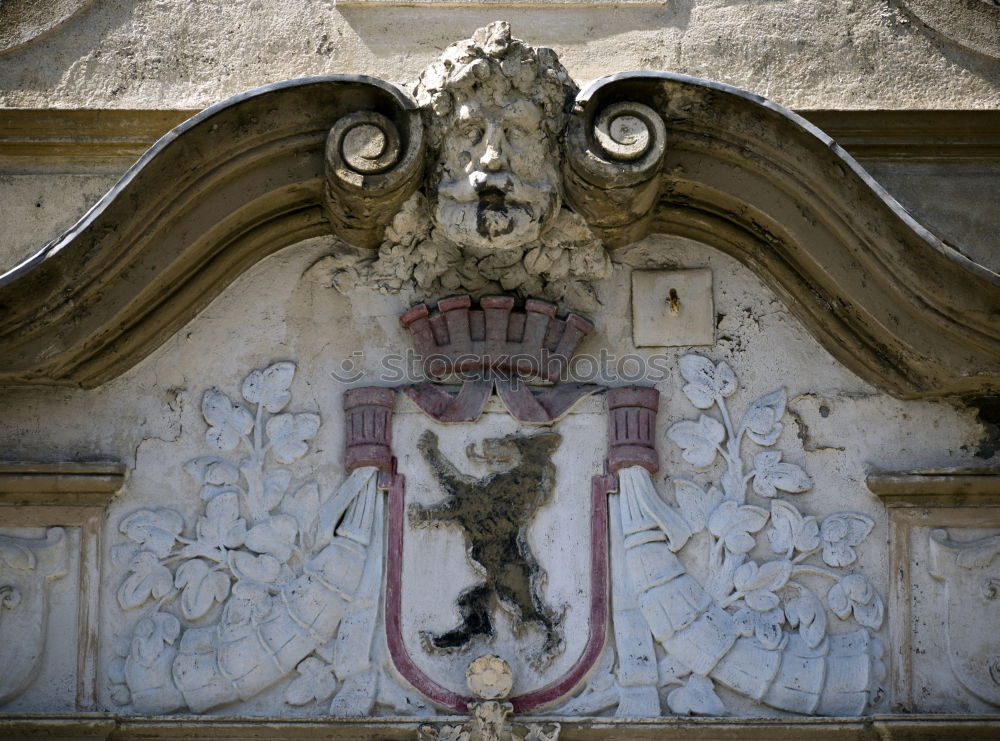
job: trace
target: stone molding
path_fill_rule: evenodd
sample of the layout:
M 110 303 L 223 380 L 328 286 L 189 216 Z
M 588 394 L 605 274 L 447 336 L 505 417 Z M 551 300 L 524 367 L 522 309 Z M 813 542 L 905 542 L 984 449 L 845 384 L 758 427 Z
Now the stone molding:
M 600 79 L 577 97 L 577 113 L 587 128 L 610 102 L 628 100 L 647 106 L 669 124 L 659 199 L 649 216 L 605 235 L 610 246 L 655 232 L 691 237 L 733 255 L 759 274 L 828 350 L 862 378 L 901 398 L 991 393 L 1000 387 L 1000 276 L 958 253 L 915 222 L 838 144 L 802 118 L 773 103 L 729 86 L 671 73 L 635 72 Z M 331 123 L 360 110 L 376 110 L 396 126 L 401 135 L 401 163 L 419 166 L 405 132 L 418 131 L 414 101 L 391 84 L 361 76 L 328 76 L 273 84 L 211 107 L 163 137 L 77 225 L 0 279 L 0 302 L 6 318 L 0 329 L 0 382 L 97 386 L 125 371 L 157 347 L 253 263 L 287 245 L 331 231 L 323 204 L 343 192 L 324 193 L 324 143 Z M 366 221 L 344 228 L 355 242 L 370 244 L 384 226 L 372 220 L 371 193 L 358 194 Z M 587 192 L 613 210 L 619 187 L 610 181 Z M 378 175 L 394 202 L 411 178 Z
M 793 719 L 682 719 L 613 723 L 600 718 L 575 720 L 557 719 L 561 726 L 560 741 L 636 741 L 674 739 L 713 741 L 724 738 L 745 741 L 821 741 L 850 738 L 856 741 L 915 741 L 936 738 L 960 738 L 967 741 L 992 741 L 1000 731 L 1000 720 L 989 716 L 915 715 L 905 716 L 876 716 L 854 720 L 815 718 Z M 12 741 L 58 737 L 62 739 L 112 739 L 122 741 L 157 738 L 214 741 L 228 739 L 268 739 L 279 741 L 322 738 L 334 741 L 413 741 L 421 721 L 412 719 L 338 719 L 334 722 L 280 718 L 235 719 L 222 716 L 198 719 L 178 717 L 166 719 L 121 718 L 110 714 L 89 714 L 76 716 L 10 716 L 0 719 L 0 735 Z M 465 716 L 437 718 L 442 722 L 463 722 Z M 530 721 L 543 722 L 550 719 L 540 717 Z
M 130 166 L 163 135 L 199 112 L 195 110 L 118 110 L 96 109 L 5 109 L 0 112 L 0 164 L 5 172 L 21 174 L 80 172 L 89 173 L 100 172 L 119 173 Z
M 123 485 L 126 469 L 123 464 L 110 461 L 82 462 L 29 462 L 25 461 L 9 462 L 0 461 L 0 506 L 104 506 Z
M 27 173 L 102 172 L 119 172 L 134 163 L 163 135 L 199 113 L 197 109 L 43 109 L 0 109 L 0 164 L 5 172 Z M 998 160 L 1000 155 L 1000 110 L 856 110 L 816 109 L 794 111 L 826 133 L 858 161 L 939 162 Z

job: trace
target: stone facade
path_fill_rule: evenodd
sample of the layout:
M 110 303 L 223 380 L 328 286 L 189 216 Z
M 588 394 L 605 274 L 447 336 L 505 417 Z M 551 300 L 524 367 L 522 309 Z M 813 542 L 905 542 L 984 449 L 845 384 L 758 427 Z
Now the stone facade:
M 997 103 L 1000 67 L 976 23 L 1000 23 L 1000 8 L 980 0 L 947 17 L 914 0 L 861 9 L 806 2 L 745 7 L 722 3 L 511 3 L 497 22 L 476 7 L 363 1 L 260 5 L 238 22 L 230 8 L 190 3 L 63 3 L 47 14 L 4 2 L 0 97 L 0 184 L 10 195 L 0 318 L 0 658 L 0 725 L 4 735 L 484 739 L 716 737 L 991 737 L 1000 732 L 1000 647 L 993 630 L 1000 579 L 1000 478 L 995 469 L 1000 381 L 1000 290 L 992 193 L 1000 179 Z M 175 123 L 124 175 L 122 162 Z M 773 22 L 795 27 L 779 40 Z

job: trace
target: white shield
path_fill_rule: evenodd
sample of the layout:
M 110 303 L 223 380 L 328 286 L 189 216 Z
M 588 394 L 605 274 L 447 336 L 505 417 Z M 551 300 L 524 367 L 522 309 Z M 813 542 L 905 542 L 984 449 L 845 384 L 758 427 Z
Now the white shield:
M 603 400 L 595 399 L 579 404 L 579 409 L 552 426 L 524 426 L 505 412 L 489 411 L 474 423 L 441 425 L 420 412 L 396 412 L 393 425 L 393 448 L 397 458 L 397 471 L 405 480 L 390 504 L 387 622 L 390 651 L 401 674 L 428 697 L 444 706 L 464 710 L 467 664 L 487 652 L 501 656 L 512 667 L 514 683 L 511 699 L 521 711 L 552 702 L 570 690 L 588 670 L 603 645 L 607 610 L 606 541 L 606 500 L 603 490 L 595 494 L 594 476 L 601 482 L 606 451 L 606 421 Z M 526 608 L 494 591 L 495 580 L 488 572 L 498 565 L 478 563 L 469 552 L 492 547 L 488 541 L 497 530 L 488 522 L 472 527 L 455 520 L 414 524 L 410 509 L 446 504 L 451 496 L 417 442 L 428 430 L 436 434 L 438 454 L 474 482 L 475 496 L 488 496 L 498 478 L 490 472 L 515 467 L 518 460 L 485 460 L 501 446 L 483 442 L 556 433 L 562 438 L 550 458 L 555 470 L 555 483 L 546 499 L 519 529 L 525 548 L 540 569 L 530 588 L 538 609 L 551 615 L 562 645 L 557 651 L 545 651 L 547 630 L 540 621 L 522 620 Z M 474 634 L 465 644 L 446 649 L 435 646 L 433 640 L 464 624 L 458 605 L 461 598 L 476 589 L 489 593 L 490 634 Z M 518 565 L 510 565 L 518 582 Z

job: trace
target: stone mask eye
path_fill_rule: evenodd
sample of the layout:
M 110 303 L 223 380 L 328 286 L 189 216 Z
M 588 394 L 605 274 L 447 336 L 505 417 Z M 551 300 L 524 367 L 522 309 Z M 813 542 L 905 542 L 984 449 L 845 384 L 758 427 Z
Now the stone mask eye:
M 464 123 L 459 130 L 461 135 L 474 144 L 479 142 L 483 137 L 485 131 L 483 126 L 476 123 Z

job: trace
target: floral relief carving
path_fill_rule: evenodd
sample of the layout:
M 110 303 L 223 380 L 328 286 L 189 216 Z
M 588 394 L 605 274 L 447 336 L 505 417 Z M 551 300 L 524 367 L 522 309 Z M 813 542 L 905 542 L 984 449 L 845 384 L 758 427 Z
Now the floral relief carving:
M 633 466 L 619 471 L 620 490 L 611 507 L 615 651 L 606 653 L 601 670 L 582 694 L 563 707 L 566 712 L 588 714 L 615 707 L 618 717 L 661 715 L 661 694 L 669 711 L 678 714 L 721 715 L 728 711 L 716 688 L 721 686 L 778 709 L 807 714 L 857 715 L 873 702 L 884 673 L 881 642 L 874 635 L 884 620 L 883 600 L 865 575 L 843 571 L 857 560 L 857 551 L 873 529 L 874 521 L 863 515 L 841 511 L 819 521 L 785 497 L 810 490 L 814 482 L 804 469 L 773 448 L 780 438 L 786 398 L 783 388 L 757 399 L 737 418 L 728 405 L 738 389 L 737 377 L 725 362 L 715 363 L 700 355 L 687 355 L 679 362 L 685 396 L 702 414 L 673 424 L 666 433 L 693 469 L 709 469 L 720 457 L 726 466 L 718 479 L 702 484 L 689 477 L 672 478 L 677 508 L 666 504 L 655 489 L 648 468 Z M 692 577 L 688 564 L 708 575 L 702 584 Z M 853 632 L 836 628 L 839 621 L 855 623 Z M 750 456 L 744 451 L 746 440 L 759 449 Z
M 324 491 L 315 480 L 301 480 L 292 467 L 306 455 L 322 421 L 317 413 L 288 410 L 295 364 L 283 361 L 247 374 L 238 401 L 216 388 L 205 391 L 200 409 L 207 426 L 204 439 L 214 454 L 191 459 L 183 466 L 204 501 L 202 514 L 189 524 L 175 509 L 139 509 L 120 520 L 119 529 L 127 541 L 113 547 L 113 560 L 128 572 L 116 591 L 120 608 L 143 612 L 109 669 L 114 701 L 145 713 L 164 713 L 186 706 L 197 712 L 225 703 L 248 699 L 278 681 L 291 677 L 283 696 L 291 706 L 330 701 L 330 712 L 340 715 L 367 713 L 376 702 L 420 710 L 423 704 L 406 696 L 384 675 L 382 650 L 374 635 L 380 629 L 378 607 L 381 592 L 383 496 L 377 485 L 377 468 L 357 467 L 336 492 Z

